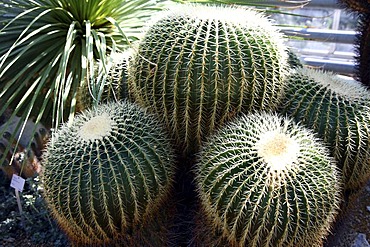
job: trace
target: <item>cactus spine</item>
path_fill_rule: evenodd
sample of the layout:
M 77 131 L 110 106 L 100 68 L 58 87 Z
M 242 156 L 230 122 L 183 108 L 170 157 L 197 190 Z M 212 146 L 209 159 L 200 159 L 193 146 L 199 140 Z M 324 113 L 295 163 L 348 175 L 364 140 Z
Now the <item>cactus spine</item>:
M 311 131 L 295 124 L 292 120 L 267 113 L 258 113 L 241 117 L 219 130 L 206 142 L 201 150 L 196 168 L 196 181 L 205 213 L 230 241 L 230 246 L 321 246 L 322 238 L 326 236 L 339 206 L 340 184 L 337 168 L 332 158 L 329 158 L 327 150 Z
M 268 19 L 255 11 L 243 8 L 194 5 L 181 5 L 181 9 L 171 11 L 164 17 L 155 22 L 149 29 L 140 44 L 129 71 L 129 90 L 137 102 L 151 109 L 164 120 L 180 147 L 187 152 L 192 152 L 197 150 L 202 140 L 216 128 L 239 112 L 248 112 L 253 110 L 270 109 L 276 107 L 282 91 L 283 80 L 287 64 L 287 55 L 282 36 Z
M 135 104 L 125 101 L 121 103 L 111 103 L 98 106 L 78 116 L 70 126 L 64 125 L 54 134 L 43 156 L 43 160 L 45 168 L 42 174 L 42 179 L 45 190 L 45 198 L 54 216 L 73 242 L 77 244 L 96 245 L 112 244 L 120 241 L 125 242 L 135 234 L 135 230 L 148 221 L 166 197 L 171 186 L 173 172 L 173 152 L 163 127 L 154 116 L 150 115 Z
M 301 122 L 316 131 L 321 138 L 328 144 L 334 157 L 338 160 L 338 164 L 342 171 L 346 188 L 353 189 L 358 187 L 368 179 L 370 175 L 370 125 L 370 95 L 368 90 L 359 84 L 355 83 L 351 83 L 337 77 L 333 74 L 315 70 L 307 69 L 302 69 L 295 72 L 288 78 L 285 98 L 282 102 L 281 112 Z

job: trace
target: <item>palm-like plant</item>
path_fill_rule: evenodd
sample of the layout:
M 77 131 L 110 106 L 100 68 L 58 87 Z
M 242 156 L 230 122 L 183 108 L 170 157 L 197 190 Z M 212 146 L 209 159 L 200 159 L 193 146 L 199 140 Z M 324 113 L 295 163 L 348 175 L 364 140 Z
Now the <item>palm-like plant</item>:
M 19 121 L 16 132 L 22 134 L 27 119 L 34 118 L 35 122 L 41 121 L 49 127 L 56 127 L 61 123 L 72 117 L 76 111 L 76 96 L 78 87 L 83 83 L 93 81 L 96 75 L 97 60 L 101 63 L 99 72 L 106 72 L 114 54 L 127 48 L 130 43 L 138 38 L 141 33 L 140 29 L 152 14 L 164 6 L 154 0 L 149 1 L 143 0 L 132 1 L 126 0 L 77 0 L 73 1 L 65 0 L 5 0 L 0 3 L 0 116 L 9 108 L 13 110 L 11 118 L 19 115 L 23 121 Z M 95 91 L 97 96 L 102 90 L 102 85 L 98 85 Z M 8 129 L 3 125 L 0 136 Z M 15 132 L 11 138 L 16 139 Z

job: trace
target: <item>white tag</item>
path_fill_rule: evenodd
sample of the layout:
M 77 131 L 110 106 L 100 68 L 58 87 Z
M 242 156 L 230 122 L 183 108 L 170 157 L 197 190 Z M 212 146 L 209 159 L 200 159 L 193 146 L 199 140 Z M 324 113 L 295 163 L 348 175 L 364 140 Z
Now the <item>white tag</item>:
M 25 181 L 26 180 L 19 176 L 18 176 L 15 174 L 13 174 L 10 186 L 15 189 L 21 192 L 22 192 L 24 187 Z

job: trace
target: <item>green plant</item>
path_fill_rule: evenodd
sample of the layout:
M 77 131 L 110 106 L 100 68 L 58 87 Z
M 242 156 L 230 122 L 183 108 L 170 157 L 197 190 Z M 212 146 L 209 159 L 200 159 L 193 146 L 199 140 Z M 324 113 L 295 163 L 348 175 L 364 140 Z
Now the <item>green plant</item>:
M 332 154 L 338 160 L 338 166 L 341 168 L 346 188 L 356 188 L 368 180 L 370 173 L 370 138 L 370 95 L 368 90 L 359 83 L 351 82 L 339 78 L 332 73 L 309 69 L 300 69 L 291 74 L 287 79 L 287 83 L 285 94 L 280 111 L 314 130 L 329 146 Z
M 80 110 L 88 109 L 94 105 L 101 103 L 106 103 L 112 101 L 121 101 L 126 99 L 130 99 L 128 90 L 127 79 L 128 64 L 131 56 L 131 52 L 127 51 L 126 52 L 118 54 L 115 57 L 106 67 L 108 72 L 105 74 L 97 73 L 97 78 L 93 81 L 86 80 L 79 88 L 77 96 L 77 108 Z M 96 68 L 97 71 L 102 68 Z
M 72 241 L 77 244 L 84 244 L 103 245 L 128 241 L 137 234 L 137 229 L 148 227 L 145 224 L 166 199 L 170 189 L 174 171 L 174 155 L 164 128 L 159 121 L 136 104 L 125 101 L 124 102 L 103 104 L 93 108 L 76 117 L 72 124 L 65 124 L 54 134 L 43 156 L 44 169 L 42 173 L 42 180 L 45 191 L 45 199 L 53 215 Z M 161 236 L 152 235 L 147 237 L 160 238 Z
M 289 66 L 293 69 L 298 68 L 302 68 L 303 66 L 303 65 L 298 56 L 290 49 L 288 49 L 288 62 Z
M 0 2 L 0 117 L 9 107 L 13 110 L 11 118 L 18 116 L 22 118 L 15 132 L 22 132 L 28 118 L 33 117 L 37 125 L 40 120 L 48 127 L 58 128 L 59 124 L 73 118 L 76 111 L 76 97 L 79 86 L 86 80 L 95 80 L 94 70 L 98 59 L 102 65 L 101 73 L 106 73 L 105 66 L 114 54 L 127 48 L 131 42 L 138 39 L 142 33 L 141 28 L 152 14 L 164 7 L 156 1 L 100 0 L 35 0 L 31 1 L 17 0 Z M 12 139 L 16 138 L 13 134 Z
M 311 131 L 297 124 L 291 119 L 268 113 L 256 113 L 240 117 L 222 128 L 209 138 L 202 148 L 199 157 L 195 170 L 198 190 L 204 210 L 204 215 L 212 221 L 212 226 L 221 230 L 222 234 L 231 243 L 227 246 L 321 246 L 323 238 L 327 235 L 339 207 L 341 183 L 337 168 L 324 145 Z
M 286 48 L 283 42 L 283 37 L 267 18 L 255 10 L 238 7 L 191 5 L 180 5 L 178 9 L 172 10 L 149 27 L 134 56 L 130 65 L 128 83 L 130 92 L 136 102 L 149 108 L 163 119 L 181 150 L 188 154 L 196 151 L 204 138 L 236 114 L 242 112 L 275 108 L 278 102 L 284 83 L 283 79 L 287 68 L 287 57 Z

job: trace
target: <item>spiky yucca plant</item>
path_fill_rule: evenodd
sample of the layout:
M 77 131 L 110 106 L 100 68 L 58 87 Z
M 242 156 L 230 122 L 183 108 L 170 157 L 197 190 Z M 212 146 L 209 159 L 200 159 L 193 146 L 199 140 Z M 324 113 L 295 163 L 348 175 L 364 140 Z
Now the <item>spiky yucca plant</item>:
M 282 36 L 274 25 L 264 16 L 255 10 L 238 7 L 222 6 L 182 5 L 171 11 L 151 25 L 140 44 L 129 70 L 129 90 L 137 102 L 152 109 L 167 125 L 180 148 L 186 153 L 195 152 L 203 139 L 219 126 L 239 112 L 249 112 L 254 110 L 269 109 L 276 107 L 282 90 L 284 76 L 287 65 L 287 55 Z
M 321 246 L 323 239 L 327 234 L 339 207 L 341 182 L 336 166 L 322 142 L 316 138 L 312 131 L 294 123 L 291 119 L 268 113 L 258 113 L 250 115 L 243 116 L 222 128 L 209 138 L 202 148 L 196 168 L 196 182 L 205 213 L 213 223 L 214 227 L 221 229 L 223 237 L 227 238 L 230 242 L 229 246 L 271 246 Z
M 114 243 L 127 242 L 137 234 L 136 230 L 145 227 L 145 222 L 150 221 L 150 217 L 154 215 L 168 195 L 174 172 L 174 158 L 172 148 L 163 126 L 157 119 L 135 104 L 125 101 L 121 103 L 112 103 L 100 105 L 77 116 L 71 125 L 65 124 L 54 134 L 43 156 L 44 171 L 42 173 L 42 180 L 45 192 L 45 199 L 53 215 L 72 241 L 77 244 L 96 245 L 108 245 Z M 160 238 L 154 235 L 147 237 Z
M 142 33 L 140 29 L 152 14 L 160 9 L 157 1 L 99 0 L 35 0 L 31 1 L 17 0 L 1 1 L 0 7 L 0 117 L 8 107 L 13 110 L 12 118 L 17 115 L 22 118 L 16 131 L 21 130 L 29 117 L 33 116 L 36 122 L 41 120 L 47 126 L 57 128 L 60 123 L 73 118 L 76 108 L 76 97 L 78 86 L 88 78 L 94 78 L 93 71 L 98 58 L 104 66 L 111 55 L 126 48 L 132 40 L 137 40 Z
M 346 188 L 357 188 L 370 177 L 370 92 L 359 83 L 351 82 L 338 78 L 335 74 L 311 69 L 300 69 L 291 74 L 287 80 L 287 87 L 285 91 L 285 97 L 282 103 L 281 112 L 301 122 L 308 127 L 313 129 L 330 147 L 332 155 L 338 160 L 338 164 L 342 171 Z

